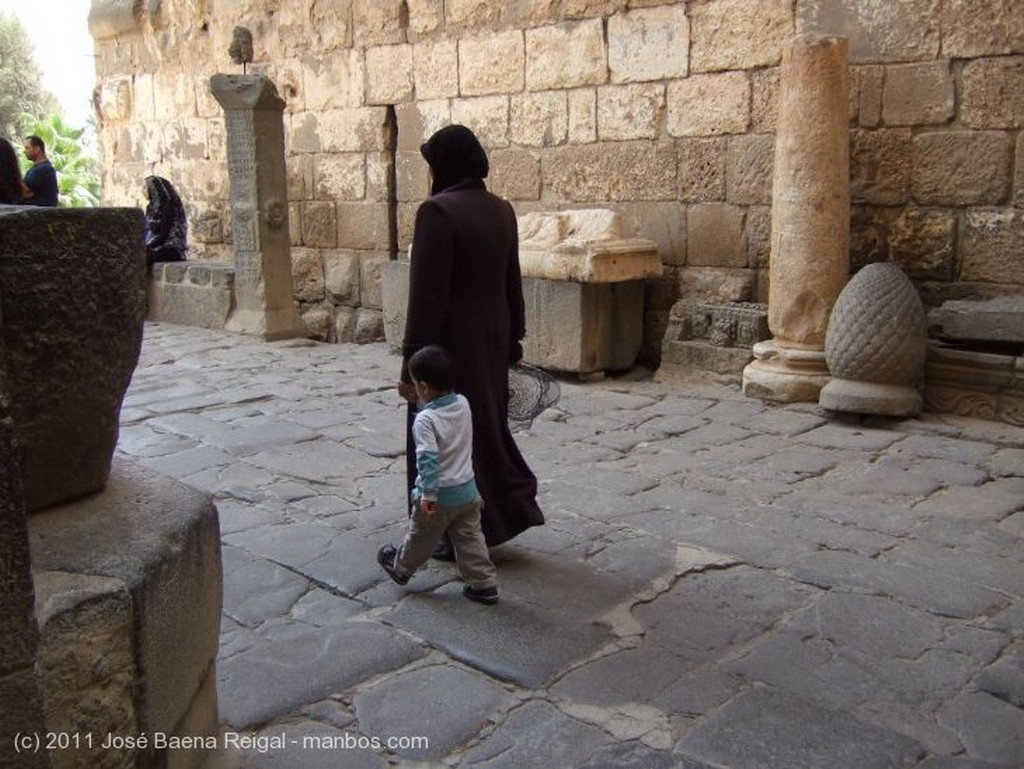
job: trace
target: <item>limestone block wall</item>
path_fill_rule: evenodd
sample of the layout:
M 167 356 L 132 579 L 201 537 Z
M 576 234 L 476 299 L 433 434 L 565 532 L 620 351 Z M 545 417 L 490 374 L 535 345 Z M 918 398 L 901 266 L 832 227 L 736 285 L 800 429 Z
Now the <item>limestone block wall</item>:
M 159 3 L 92 0 L 106 203 L 141 203 L 143 176 L 160 173 L 180 187 L 189 213 L 196 258 L 230 259 L 224 124 L 207 86 L 212 73 L 239 71 L 227 56 L 232 28 L 241 23 L 254 32 L 255 67 L 273 79 L 287 103 L 285 115 L 295 290 L 306 322 L 323 339 L 374 338 L 380 334 L 381 264 L 407 251 L 415 209 L 430 187 L 418 145 L 447 122 L 464 122 L 477 132 L 492 157 L 491 189 L 513 200 L 518 212 L 601 206 L 621 214 L 625 235 L 656 241 L 667 271 L 647 286 L 646 356 L 656 364 L 670 307 L 677 298 L 708 301 L 766 301 L 773 153 L 781 50 L 790 36 L 810 31 L 850 38 L 851 100 L 852 266 L 891 260 L 904 266 L 927 302 L 1024 292 L 1024 0 L 685 0 L 163 0 Z

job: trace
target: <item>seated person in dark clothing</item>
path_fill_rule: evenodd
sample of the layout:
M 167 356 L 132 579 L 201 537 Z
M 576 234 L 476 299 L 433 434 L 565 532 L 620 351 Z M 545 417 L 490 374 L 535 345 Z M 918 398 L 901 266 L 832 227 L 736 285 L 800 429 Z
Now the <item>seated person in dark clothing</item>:
M 0 137 L 0 204 L 20 204 L 22 200 L 22 177 L 16 152 L 12 144 L 6 138 Z
M 187 243 L 187 218 L 180 197 L 170 182 L 160 176 L 148 176 L 145 180 L 148 202 L 145 215 L 146 233 L 147 264 L 151 265 L 155 262 L 180 261 L 186 259 Z
M 46 153 L 44 141 L 39 136 L 31 135 L 24 140 L 24 149 L 25 155 L 34 165 L 25 173 L 23 181 L 23 199 L 21 203 L 27 205 L 55 207 L 58 205 L 58 183 L 56 171 L 48 159 Z

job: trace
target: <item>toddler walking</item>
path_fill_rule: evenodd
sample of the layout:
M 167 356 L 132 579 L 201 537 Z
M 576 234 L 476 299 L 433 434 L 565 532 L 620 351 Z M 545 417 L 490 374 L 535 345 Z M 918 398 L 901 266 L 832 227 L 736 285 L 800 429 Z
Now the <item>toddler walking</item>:
M 393 581 L 402 585 L 428 560 L 446 531 L 454 546 L 457 564 L 465 584 L 463 594 L 472 601 L 491 605 L 498 601 L 495 567 L 490 559 L 480 523 L 481 499 L 476 485 L 472 463 L 472 426 L 470 406 L 466 398 L 454 392 L 455 374 L 451 359 L 443 348 L 432 345 L 420 349 L 409 359 L 408 367 L 420 404 L 412 429 L 415 449 L 417 471 L 409 529 L 401 546 L 396 549 L 390 542 L 379 549 L 376 560 Z

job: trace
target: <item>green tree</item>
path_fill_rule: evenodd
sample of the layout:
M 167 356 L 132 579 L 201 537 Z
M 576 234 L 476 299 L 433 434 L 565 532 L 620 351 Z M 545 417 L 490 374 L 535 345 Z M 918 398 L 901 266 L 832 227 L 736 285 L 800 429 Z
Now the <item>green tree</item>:
M 30 116 L 25 116 L 25 135 L 37 135 L 45 141 L 47 157 L 58 173 L 59 205 L 70 207 L 90 207 L 99 205 L 101 191 L 96 159 L 83 152 L 83 139 L 86 134 L 86 128 L 76 129 L 68 126 L 59 114 L 51 114 L 44 120 L 31 121 Z M 28 160 L 22 156 L 23 172 L 28 169 Z
M 43 119 L 47 114 L 60 111 L 55 98 L 41 88 L 41 75 L 33 59 L 32 47 L 25 29 L 15 16 L 0 12 L 0 133 L 10 138 L 19 136 L 25 127 L 21 117 L 26 114 L 33 120 Z

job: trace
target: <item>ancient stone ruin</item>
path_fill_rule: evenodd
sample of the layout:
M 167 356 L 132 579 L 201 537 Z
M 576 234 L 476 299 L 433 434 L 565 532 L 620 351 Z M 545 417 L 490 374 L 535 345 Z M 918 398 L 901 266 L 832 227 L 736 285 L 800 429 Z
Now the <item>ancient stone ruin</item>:
M 0 684 L 0 734 L 9 750 L 15 733 L 81 735 L 81 744 L 19 755 L 14 766 L 185 767 L 198 765 L 200 753 L 176 751 L 173 757 L 152 743 L 113 750 L 100 744 L 103 734 L 218 735 L 214 663 L 218 647 L 221 600 L 220 537 L 216 511 L 206 496 L 136 464 L 114 457 L 121 403 L 139 356 L 145 308 L 145 262 L 142 213 L 137 209 L 56 209 L 0 207 L 0 482 L 4 537 L 0 538 L 2 577 L 12 591 L 4 604 L 5 663 Z

